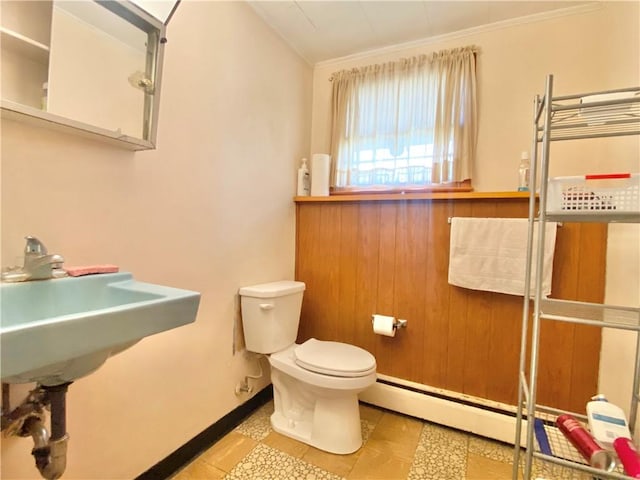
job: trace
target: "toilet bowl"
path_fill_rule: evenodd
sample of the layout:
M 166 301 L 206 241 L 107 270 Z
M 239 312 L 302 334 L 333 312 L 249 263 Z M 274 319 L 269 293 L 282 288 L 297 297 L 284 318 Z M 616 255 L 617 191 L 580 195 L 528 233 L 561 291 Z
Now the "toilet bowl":
M 274 394 L 274 413 L 271 418 L 272 427 L 277 432 L 331 453 L 342 454 L 353 453 L 361 447 L 362 441 L 358 399 L 358 394 L 376 381 L 375 360 L 371 354 L 354 346 L 333 342 L 323 342 L 311 339 L 300 345 L 295 344 L 280 352 L 273 354 L 269 357 Z M 354 376 L 354 372 L 349 370 L 336 370 L 331 373 L 324 367 L 326 373 L 320 373 L 301 366 L 296 353 L 312 344 L 318 355 L 325 351 L 327 360 L 339 346 L 346 353 L 351 347 L 354 361 L 360 361 L 363 366 L 362 376 Z
M 298 328 L 304 282 L 283 281 L 240 288 L 243 327 L 247 350 L 268 355 L 271 368 L 271 378 L 274 390 L 274 412 L 271 418 L 271 425 L 275 431 L 328 452 L 339 454 L 353 453 L 361 447 L 362 441 L 358 400 L 358 394 L 376 382 L 376 363 L 373 355 L 361 348 L 343 343 L 310 339 L 301 344 L 295 344 Z

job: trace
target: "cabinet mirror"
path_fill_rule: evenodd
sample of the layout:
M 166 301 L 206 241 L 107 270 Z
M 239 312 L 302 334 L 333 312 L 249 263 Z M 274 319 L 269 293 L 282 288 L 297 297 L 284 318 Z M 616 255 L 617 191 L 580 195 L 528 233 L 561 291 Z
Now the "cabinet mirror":
M 130 1 L 74 0 L 2 0 L 0 19 L 2 67 L 1 90 L 3 116 L 64 128 L 106 140 L 134 150 L 155 148 L 155 141 L 165 27 L 165 23 Z M 171 2 L 171 14 L 177 2 Z M 166 7 L 169 2 L 156 2 Z

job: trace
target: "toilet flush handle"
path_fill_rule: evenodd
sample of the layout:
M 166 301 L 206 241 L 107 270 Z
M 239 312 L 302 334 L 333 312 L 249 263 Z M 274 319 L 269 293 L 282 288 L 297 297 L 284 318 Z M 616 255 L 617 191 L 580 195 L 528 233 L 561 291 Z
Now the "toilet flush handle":
M 270 303 L 261 303 L 259 306 L 261 310 L 265 310 L 266 311 L 270 310 L 274 308 L 274 304 Z

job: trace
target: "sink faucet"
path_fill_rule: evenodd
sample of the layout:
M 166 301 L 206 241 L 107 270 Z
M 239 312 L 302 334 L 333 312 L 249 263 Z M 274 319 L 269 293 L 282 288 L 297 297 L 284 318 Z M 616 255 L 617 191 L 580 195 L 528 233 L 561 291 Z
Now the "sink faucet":
M 68 276 L 62 267 L 64 259 L 61 255 L 53 254 L 49 254 L 44 244 L 34 236 L 25 236 L 26 244 L 24 252 L 24 263 L 22 267 L 11 267 L 2 272 L 2 281 L 13 282 L 44 279 L 58 278 Z

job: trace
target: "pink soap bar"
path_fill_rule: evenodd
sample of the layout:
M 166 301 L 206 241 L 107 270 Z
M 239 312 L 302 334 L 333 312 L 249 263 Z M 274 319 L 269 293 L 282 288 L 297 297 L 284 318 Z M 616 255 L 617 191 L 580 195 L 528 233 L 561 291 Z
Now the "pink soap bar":
M 75 277 L 79 276 L 95 274 L 110 273 L 115 273 L 119 271 L 119 267 L 114 265 L 105 264 L 101 265 L 96 265 L 73 267 L 66 267 L 65 270 L 69 276 Z

